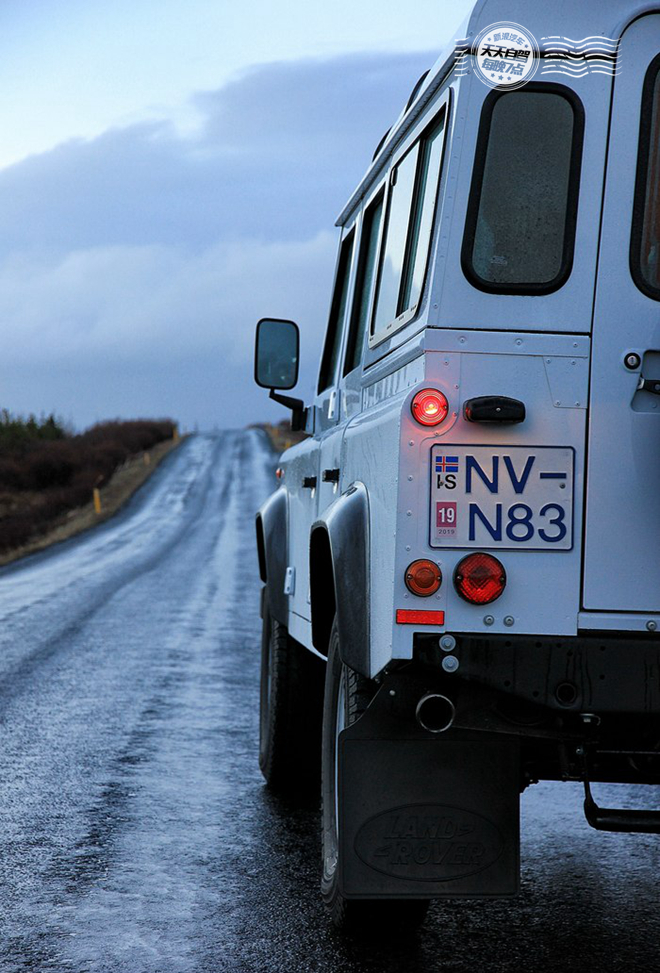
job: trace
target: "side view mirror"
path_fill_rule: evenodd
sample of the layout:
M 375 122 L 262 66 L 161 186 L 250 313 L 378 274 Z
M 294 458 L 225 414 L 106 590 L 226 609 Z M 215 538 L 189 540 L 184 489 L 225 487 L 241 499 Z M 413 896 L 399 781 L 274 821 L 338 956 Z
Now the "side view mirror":
M 299 328 L 293 321 L 265 318 L 258 321 L 256 335 L 255 362 L 255 379 L 257 384 L 264 388 L 288 390 L 294 387 L 298 379 L 299 355 Z
M 293 388 L 298 381 L 299 361 L 299 330 L 297 324 L 288 320 L 263 318 L 258 322 L 256 333 L 254 378 L 259 386 L 270 389 L 270 398 L 292 410 L 291 430 L 300 430 L 304 428 L 306 411 L 302 400 L 278 394 L 276 390 L 287 390 Z

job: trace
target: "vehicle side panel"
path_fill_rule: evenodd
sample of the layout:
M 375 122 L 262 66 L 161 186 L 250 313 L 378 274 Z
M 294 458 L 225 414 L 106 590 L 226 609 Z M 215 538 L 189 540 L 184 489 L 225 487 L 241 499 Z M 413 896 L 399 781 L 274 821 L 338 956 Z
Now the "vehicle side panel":
M 401 407 L 404 394 L 400 393 L 393 398 L 380 403 L 351 420 L 345 430 L 342 452 L 342 490 L 358 481 L 368 483 L 369 511 L 370 517 L 369 530 L 370 544 L 369 553 L 371 580 L 368 602 L 364 606 L 364 613 L 370 617 L 370 675 L 374 675 L 382 669 L 392 656 L 392 625 L 393 595 L 396 540 L 397 493 Z

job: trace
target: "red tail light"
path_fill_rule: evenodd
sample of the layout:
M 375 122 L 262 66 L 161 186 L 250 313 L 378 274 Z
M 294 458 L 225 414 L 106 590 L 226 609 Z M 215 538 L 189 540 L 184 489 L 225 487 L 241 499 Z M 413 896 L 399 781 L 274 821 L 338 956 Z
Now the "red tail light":
M 427 559 L 420 559 L 411 563 L 405 571 L 405 584 L 413 594 L 424 597 L 428 597 L 437 592 L 442 582 L 442 574 L 437 564 Z
M 506 585 L 506 573 L 504 567 L 498 559 L 485 553 L 476 553 L 467 556 L 460 561 L 456 568 L 454 576 L 454 584 L 459 595 L 468 602 L 479 605 L 485 605 L 497 599 L 503 592 Z
M 413 399 L 411 405 L 411 410 L 414 417 L 420 424 L 427 426 L 434 426 L 439 424 L 446 418 L 448 411 L 448 402 L 445 396 L 440 392 L 434 389 L 424 389 L 416 394 Z

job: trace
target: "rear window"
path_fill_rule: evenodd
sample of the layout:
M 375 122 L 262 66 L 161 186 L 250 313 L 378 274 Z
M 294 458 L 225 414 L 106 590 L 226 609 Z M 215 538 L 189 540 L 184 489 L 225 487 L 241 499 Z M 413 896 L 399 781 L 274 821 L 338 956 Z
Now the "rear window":
M 509 293 L 547 293 L 560 287 L 568 277 L 572 265 L 583 129 L 583 109 L 574 94 L 564 87 L 531 84 L 513 92 L 493 92 L 485 101 L 481 121 L 462 254 L 463 269 L 469 280 L 482 290 Z
M 660 58 L 655 58 L 647 72 L 643 90 L 635 204 L 633 218 L 631 249 L 631 270 L 636 283 L 643 291 L 656 300 L 660 300 Z

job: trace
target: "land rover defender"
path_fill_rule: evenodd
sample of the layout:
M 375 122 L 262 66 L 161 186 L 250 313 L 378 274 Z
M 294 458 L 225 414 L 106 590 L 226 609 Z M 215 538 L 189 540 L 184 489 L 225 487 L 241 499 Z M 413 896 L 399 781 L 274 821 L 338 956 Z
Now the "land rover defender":
M 640 0 L 585 0 L 577 4 L 479 0 L 458 39 L 416 85 L 404 110 L 380 143 L 368 170 L 338 218 L 341 238 L 316 396 L 309 406 L 284 394 L 298 381 L 298 328 L 291 322 L 266 318 L 258 324 L 255 380 L 292 411 L 294 425 L 310 434 L 280 458 L 278 487 L 256 516 L 263 620 L 260 763 L 268 784 L 293 796 L 320 786 L 323 806 L 322 898 L 339 925 L 392 916 L 417 922 L 432 898 L 511 896 L 519 889 L 519 793 L 538 779 L 582 781 L 587 819 L 595 829 L 660 833 L 660 810 L 599 808 L 594 782 L 660 783 L 660 559 L 654 550 L 660 532 L 660 8 Z

